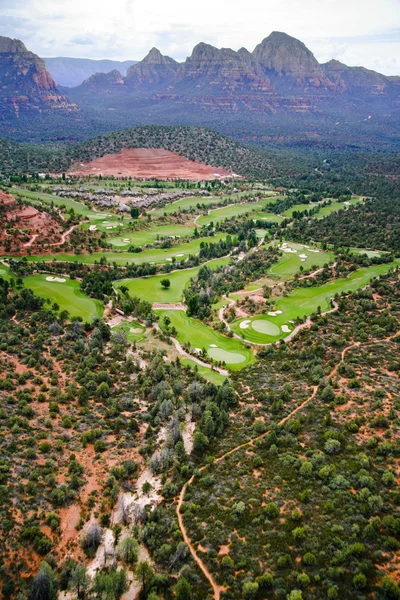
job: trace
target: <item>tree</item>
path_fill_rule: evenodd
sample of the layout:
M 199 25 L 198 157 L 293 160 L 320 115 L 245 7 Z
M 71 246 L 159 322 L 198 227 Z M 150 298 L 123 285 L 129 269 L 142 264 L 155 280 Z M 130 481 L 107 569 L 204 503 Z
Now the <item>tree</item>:
M 139 209 L 135 207 L 131 207 L 130 212 L 131 218 L 133 219 L 137 219 L 139 216 Z
M 29 600 L 57 600 L 57 584 L 56 577 L 51 567 L 47 562 L 43 561 L 40 566 L 39 570 L 32 582 L 31 590 Z
M 163 279 L 160 281 L 161 285 L 164 289 L 168 289 L 170 287 L 171 283 L 169 279 L 167 278 Z
M 174 589 L 175 595 L 178 600 L 192 600 L 193 596 L 192 595 L 192 591 L 190 583 L 183 577 L 181 577 L 176 585 Z
M 82 565 L 77 565 L 75 569 L 71 572 L 70 587 L 76 592 L 78 599 L 84 599 L 91 583 L 89 576 L 87 575 L 85 567 Z
M 251 600 L 256 599 L 259 588 L 259 586 L 257 582 L 250 582 L 248 581 L 243 584 L 243 598 L 246 600 Z
M 132 565 L 136 563 L 138 559 L 138 543 L 134 538 L 130 537 L 125 537 L 120 543 L 118 547 L 118 555 L 121 560 L 127 564 Z
M 148 561 L 143 561 L 138 563 L 135 572 L 135 577 L 141 582 L 144 592 L 149 587 L 152 580 L 154 576 L 154 572 L 151 566 Z

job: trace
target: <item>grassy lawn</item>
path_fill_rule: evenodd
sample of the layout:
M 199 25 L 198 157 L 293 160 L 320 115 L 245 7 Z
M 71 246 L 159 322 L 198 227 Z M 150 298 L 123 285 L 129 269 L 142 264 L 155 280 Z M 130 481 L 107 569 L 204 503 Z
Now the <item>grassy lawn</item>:
M 200 267 L 182 270 L 169 274 L 165 274 L 141 278 L 120 280 L 114 284 L 117 289 L 123 285 L 127 286 L 131 296 L 136 296 L 149 302 L 155 302 L 172 304 L 183 300 L 183 290 L 188 286 L 190 279 L 196 276 Z M 231 258 L 229 257 L 212 260 L 208 265 L 212 269 L 218 266 L 228 264 Z M 161 280 L 168 278 L 171 283 L 170 288 L 164 289 L 161 285 Z
M 231 326 L 234 332 L 251 342 L 262 343 L 268 343 L 276 341 L 287 336 L 289 332 L 293 330 L 294 325 L 290 322 L 298 317 L 307 317 L 320 307 L 323 313 L 330 308 L 330 299 L 337 294 L 351 292 L 366 286 L 371 279 L 386 272 L 391 268 L 400 264 L 400 259 L 392 263 L 373 266 L 366 268 L 359 269 L 346 278 L 337 279 L 320 286 L 307 288 L 298 288 L 287 296 L 277 299 L 275 311 L 283 311 L 275 316 L 261 315 L 251 318 L 236 320 Z M 289 330 L 282 330 L 283 326 Z
M 200 250 L 200 246 L 201 242 L 212 243 L 216 243 L 221 239 L 225 239 L 227 234 L 217 234 L 214 236 L 203 238 L 196 238 L 191 241 L 181 245 L 166 249 L 151 248 L 140 253 L 118 252 L 98 252 L 90 254 L 82 254 L 78 255 L 72 254 L 58 254 L 38 256 L 31 256 L 27 257 L 29 261 L 44 261 L 48 262 L 54 260 L 59 261 L 74 262 L 86 264 L 94 264 L 99 262 L 101 258 L 106 257 L 109 263 L 115 262 L 122 267 L 127 264 L 142 264 L 146 262 L 160 264 L 171 262 L 183 260 L 191 254 L 197 254 Z
M 79 282 L 63 277 L 66 281 L 62 283 L 46 280 L 50 276 L 36 274 L 23 278 L 25 288 L 31 288 L 37 296 L 50 299 L 51 304 L 56 303 L 60 306 L 60 311 L 64 310 L 68 310 L 70 316 L 80 316 L 85 321 L 90 321 L 97 317 L 102 317 L 104 306 L 102 302 L 88 297 L 79 289 Z
M 305 248 L 303 245 L 290 242 L 285 242 L 288 248 L 297 251 L 295 252 L 284 252 L 282 258 L 270 268 L 269 273 L 276 275 L 282 278 L 287 278 L 292 276 L 299 271 L 301 265 L 306 270 L 310 270 L 313 266 L 320 267 L 327 263 L 333 262 L 334 254 L 330 252 L 325 252 L 317 248 L 313 248 L 313 250 L 320 250 L 317 252 L 312 252 L 309 248 Z
M 212 383 L 216 385 L 222 385 L 226 378 L 219 373 L 207 367 L 204 367 L 196 363 L 192 360 L 187 358 L 181 358 L 180 361 L 184 366 L 189 366 L 207 380 Z
M 276 223 L 280 223 L 284 220 L 281 216 L 274 214 L 276 213 L 262 212 L 258 212 L 256 213 L 251 215 L 254 221 L 255 220 L 262 220 L 267 222 Z
M 181 225 L 172 225 L 168 225 L 155 227 L 148 230 L 138 231 L 132 232 L 130 231 L 121 236 L 108 238 L 107 242 L 118 248 L 128 247 L 132 244 L 135 246 L 142 246 L 153 243 L 158 239 L 172 237 L 182 237 L 193 233 L 194 227 L 192 227 Z
M 321 219 L 333 213 L 338 211 L 347 209 L 350 205 L 352 206 L 359 203 L 364 202 L 364 197 L 356 196 L 351 198 L 349 202 L 345 203 L 341 202 L 332 202 L 332 204 L 323 208 L 316 214 L 314 218 Z
M 196 197 L 189 197 L 173 202 L 153 211 L 152 210 L 152 214 L 158 215 L 169 214 L 177 212 L 181 210 L 185 211 L 194 208 L 196 208 L 198 204 L 207 206 L 210 205 L 214 205 L 218 203 L 223 203 L 226 199 L 226 197 L 212 197 L 206 196 L 204 197 L 198 196 Z
M 112 332 L 124 331 L 130 343 L 141 341 L 145 336 L 146 327 L 135 321 L 124 321 L 119 325 L 112 328 Z
M 159 310 L 155 312 L 160 315 L 160 327 L 163 327 L 163 317 L 168 316 L 171 322 L 171 326 L 174 326 L 178 332 L 177 338 L 180 343 L 190 343 L 191 348 L 196 348 L 202 350 L 206 350 L 208 359 L 212 359 L 216 361 L 224 361 L 228 369 L 233 370 L 238 370 L 243 368 L 255 361 L 253 353 L 250 349 L 245 347 L 241 341 L 234 338 L 228 338 L 208 327 L 201 322 L 186 315 L 185 311 Z
M 49 204 L 53 204 L 58 207 L 65 206 L 66 208 L 65 213 L 72 208 L 75 213 L 85 217 L 94 213 L 89 209 L 85 205 L 70 198 L 64 198 L 42 192 L 33 192 L 19 188 L 10 188 L 10 193 L 15 196 L 21 196 L 33 201 L 40 201 Z
M 243 204 L 234 204 L 234 205 L 212 210 L 208 215 L 203 216 L 198 219 L 198 224 L 202 226 L 210 223 L 211 221 L 216 224 L 230 218 L 243 215 L 257 211 L 259 213 L 263 207 L 276 201 L 276 197 L 270 197 L 270 198 L 261 200 L 256 202 L 252 202 Z

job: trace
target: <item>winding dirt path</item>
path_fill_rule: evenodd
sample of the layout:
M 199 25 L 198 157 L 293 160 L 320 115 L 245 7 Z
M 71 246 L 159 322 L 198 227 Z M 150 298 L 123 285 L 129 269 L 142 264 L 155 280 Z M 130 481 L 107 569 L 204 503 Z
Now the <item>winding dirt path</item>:
M 26 243 L 22 245 L 25 247 L 29 247 L 33 244 L 37 237 L 39 237 L 39 234 L 33 234 L 29 241 Z
M 65 232 L 61 235 L 61 241 L 50 244 L 50 246 L 58 246 L 62 245 L 70 234 L 78 225 L 73 225 Z
M 195 475 L 191 475 L 193 476 L 185 483 L 180 492 L 176 508 L 176 512 L 180 529 L 184 540 L 188 547 L 195 561 L 209 582 L 213 590 L 213 596 L 214 600 L 220 600 L 220 595 L 226 588 L 218 585 L 205 564 L 199 556 L 188 535 L 180 510 L 184 502 L 184 497 L 188 486 L 193 483 Z M 271 430 L 267 430 L 266 432 L 239 445 L 227 451 L 211 463 L 204 465 L 198 469 L 198 473 L 202 472 L 207 469 L 211 465 L 218 463 L 239 450 L 248 447 L 254 446 L 255 443 L 269 434 Z M 318 393 L 319 385 L 312 386 L 312 391 L 308 398 L 277 423 L 280 428 L 283 425 L 312 401 Z M 336 374 L 339 364 L 343 361 L 347 352 L 356 347 L 372 345 L 376 342 L 367 342 L 362 344 L 361 342 L 355 342 L 344 348 L 341 354 L 341 360 L 331 371 L 328 376 L 328 379 Z M 397 331 L 394 335 L 377 342 L 388 342 L 400 334 Z

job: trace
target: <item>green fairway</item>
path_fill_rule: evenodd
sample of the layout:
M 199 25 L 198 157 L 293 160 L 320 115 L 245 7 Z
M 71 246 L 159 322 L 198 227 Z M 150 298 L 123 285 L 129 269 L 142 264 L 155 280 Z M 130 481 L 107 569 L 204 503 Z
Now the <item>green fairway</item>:
M 267 204 L 273 204 L 276 200 L 275 196 L 255 202 L 251 202 L 242 204 L 235 204 L 217 209 L 211 210 L 209 214 L 200 217 L 197 221 L 200 226 L 207 225 L 211 222 L 215 224 L 219 223 L 227 219 L 237 216 L 245 215 L 247 213 L 252 214 L 250 213 L 257 211 L 258 214 Z
M 283 242 L 283 256 L 269 269 L 269 273 L 276 275 L 282 278 L 288 278 L 299 272 L 301 265 L 304 270 L 309 270 L 314 266 L 317 268 L 322 267 L 324 264 L 333 262 L 334 254 L 330 252 L 325 252 L 317 248 L 306 247 L 303 245 L 290 242 Z
M 133 343 L 139 341 L 145 337 L 145 333 L 146 329 L 143 325 L 135 321 L 123 321 L 121 324 L 114 327 L 112 329 L 113 332 L 123 331 L 126 335 L 129 341 L 129 342 Z
M 281 216 L 274 213 L 266 212 L 256 212 L 251 215 L 252 219 L 255 220 L 260 220 L 273 223 L 280 223 L 284 220 Z
M 195 209 L 198 205 L 203 206 L 213 205 L 217 204 L 222 203 L 226 200 L 226 197 L 214 197 L 206 196 L 204 197 L 198 196 L 196 197 L 189 197 L 173 202 L 153 211 L 152 210 L 152 214 L 158 215 L 169 214 L 181 211 L 186 211 L 190 209 Z
M 181 358 L 180 361 L 184 366 L 189 366 L 207 380 L 212 383 L 216 385 L 222 385 L 227 378 L 216 371 L 215 371 L 207 367 L 202 366 L 198 364 L 192 360 L 188 358 Z
M 11 188 L 10 191 L 14 196 L 21 196 L 33 201 L 40 201 L 49 204 L 53 204 L 58 207 L 65 206 L 65 213 L 72 208 L 76 214 L 83 216 L 88 216 L 94 213 L 82 203 L 69 198 L 64 198 L 41 192 L 34 192 L 19 188 Z
M 56 303 L 60 306 L 60 311 L 67 310 L 71 316 L 80 316 L 85 321 L 90 321 L 97 317 L 102 317 L 104 306 L 102 302 L 88 297 L 80 290 L 79 282 L 62 276 L 55 276 L 65 280 L 64 282 L 48 281 L 48 278 L 53 276 L 36 274 L 23 278 L 24 286 L 31 289 L 37 296 L 50 299 L 51 304 Z
M 169 304 L 178 302 L 183 299 L 183 290 L 188 286 L 190 279 L 196 276 L 200 267 L 178 271 L 172 273 L 140 278 L 119 280 L 114 284 L 117 289 L 123 285 L 127 287 L 131 296 L 136 296 L 151 303 L 156 302 Z M 230 257 L 212 260 L 208 265 L 211 268 L 215 268 L 221 265 L 225 265 L 229 263 Z M 163 279 L 169 279 L 171 283 L 170 288 L 166 289 L 160 285 Z
M 335 212 L 342 210 L 346 210 L 350 206 L 363 202 L 364 198 L 359 196 L 355 196 L 350 199 L 350 201 L 342 202 L 337 202 L 339 201 L 332 202 L 332 204 L 325 207 L 320 210 L 313 218 L 320 219 L 324 218 L 327 216 Z
M 112 245 L 119 248 L 126 248 L 131 245 L 138 246 L 142 246 L 153 243 L 157 240 L 162 238 L 181 237 L 188 235 L 194 232 L 194 227 L 192 227 L 181 225 L 166 225 L 152 228 L 148 230 L 138 231 L 132 232 L 130 231 L 121 236 L 115 237 L 110 237 L 107 241 Z
M 241 341 L 234 338 L 229 338 L 224 336 L 195 319 L 188 317 L 184 311 L 166 310 L 159 310 L 155 312 L 160 315 L 160 327 L 163 327 L 163 317 L 167 315 L 171 322 L 171 326 L 175 327 L 178 332 L 177 337 L 178 341 L 182 344 L 189 343 L 192 348 L 200 350 L 206 350 L 207 356 L 217 361 L 224 361 L 228 369 L 233 370 L 239 370 L 250 364 L 255 360 L 253 353 L 250 349 L 245 347 Z
M 166 249 L 151 248 L 138 253 L 120 252 L 98 252 L 90 254 L 82 254 L 78 255 L 72 254 L 57 254 L 40 256 L 36 255 L 27 257 L 28 261 L 40 262 L 41 261 L 49 262 L 55 260 L 61 262 L 73 262 L 85 264 L 92 264 L 99 263 L 102 258 L 106 257 L 108 263 L 115 263 L 121 266 L 128 264 L 134 264 L 153 263 L 158 264 L 178 262 L 185 259 L 190 255 L 199 254 L 201 242 L 210 243 L 216 243 L 220 240 L 226 238 L 226 234 L 217 234 L 214 236 L 203 238 L 193 238 L 193 240 L 184 244 Z
M 299 317 L 306 317 L 315 312 L 320 307 L 322 312 L 329 310 L 331 298 L 338 294 L 351 292 L 366 286 L 371 279 L 385 273 L 391 268 L 400 264 L 400 258 L 398 260 L 389 264 L 378 265 L 360 269 L 352 273 L 346 278 L 337 279 L 321 286 L 306 288 L 297 288 L 286 297 L 277 298 L 276 307 L 273 312 L 282 314 L 268 315 L 259 315 L 253 318 L 239 319 L 231 324 L 233 331 L 250 342 L 261 343 L 270 343 L 287 336 L 294 328 L 292 321 Z

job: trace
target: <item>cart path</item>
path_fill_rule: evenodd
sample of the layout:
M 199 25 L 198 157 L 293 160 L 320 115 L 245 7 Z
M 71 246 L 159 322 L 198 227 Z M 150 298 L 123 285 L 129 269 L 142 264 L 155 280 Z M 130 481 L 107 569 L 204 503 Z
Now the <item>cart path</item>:
M 212 587 L 214 600 L 220 600 L 220 595 L 226 588 L 218 585 L 205 564 L 199 556 L 190 539 L 183 521 L 183 517 L 180 510 L 184 502 L 184 497 L 188 486 L 193 483 L 195 475 L 191 475 L 193 476 L 185 483 L 180 492 L 176 508 L 176 512 L 180 529 L 184 540 L 188 547 L 195 561 Z M 271 430 L 267 430 L 266 432 L 239 445 L 226 452 L 209 464 L 207 464 L 198 469 L 198 473 L 203 472 L 212 464 L 218 463 L 239 450 L 246 447 L 253 446 L 256 442 L 269 434 Z M 355 342 L 345 347 L 341 353 L 341 360 L 331 371 L 327 377 L 328 379 L 336 374 L 339 365 L 344 359 L 347 352 L 356 347 L 367 346 L 376 343 L 388 342 L 400 334 L 398 332 L 383 340 L 378 340 L 374 342 L 369 342 L 363 343 L 359 342 Z M 283 425 L 312 401 L 318 393 L 319 385 L 312 386 L 312 392 L 308 398 L 277 423 L 279 427 Z

